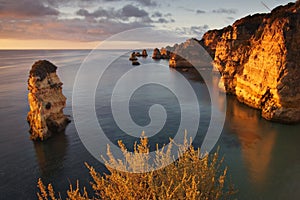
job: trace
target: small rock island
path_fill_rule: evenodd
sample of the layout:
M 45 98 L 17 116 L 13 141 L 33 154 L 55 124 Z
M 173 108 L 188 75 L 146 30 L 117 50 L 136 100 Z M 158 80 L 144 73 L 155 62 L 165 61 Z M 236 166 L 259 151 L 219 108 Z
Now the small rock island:
M 57 67 L 53 64 L 45 60 L 41 60 L 34 63 L 30 71 L 28 82 L 28 91 L 29 89 L 28 99 L 30 110 L 27 116 L 27 120 L 30 126 L 30 132 L 32 140 L 38 140 L 42 141 L 47 139 L 54 134 L 63 132 L 70 121 L 63 111 L 66 105 L 66 97 L 62 93 L 62 83 L 56 73 Z

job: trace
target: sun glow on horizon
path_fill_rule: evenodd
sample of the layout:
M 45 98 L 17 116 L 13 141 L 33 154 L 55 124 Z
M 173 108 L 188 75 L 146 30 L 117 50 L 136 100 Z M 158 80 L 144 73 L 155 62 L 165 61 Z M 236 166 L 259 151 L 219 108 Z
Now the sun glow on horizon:
M 39 39 L 35 40 L 29 40 L 7 39 L 0 39 L 0 50 L 52 50 L 50 49 L 57 50 L 64 50 L 71 49 L 69 50 L 75 49 L 73 50 L 80 49 L 88 49 L 86 50 L 95 49 L 131 49 L 134 45 L 137 49 L 140 48 L 147 48 L 145 49 L 151 48 L 162 47 L 173 44 L 165 42 L 165 43 L 161 42 L 155 43 L 146 42 L 128 41 L 106 41 L 102 44 L 101 41 L 87 42 L 66 41 L 64 40 L 43 40 Z M 185 42 L 183 41 L 177 41 L 180 42 Z
M 44 39 L 30 40 L 9 39 L 8 39 L 0 39 L 0 50 L 17 50 L 48 49 L 94 49 L 100 42 L 101 41 L 91 42 L 81 42 L 75 41 L 55 40 L 48 40 Z

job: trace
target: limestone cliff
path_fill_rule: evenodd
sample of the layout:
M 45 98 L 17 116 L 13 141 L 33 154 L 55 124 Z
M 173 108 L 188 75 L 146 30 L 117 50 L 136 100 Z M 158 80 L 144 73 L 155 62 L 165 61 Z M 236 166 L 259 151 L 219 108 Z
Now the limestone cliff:
M 200 43 L 201 42 L 194 38 L 190 39 L 188 39 L 188 40 L 181 44 L 177 44 L 172 47 L 168 47 L 166 48 L 170 55 L 169 66 L 175 68 L 180 68 L 199 67 L 206 67 L 210 65 L 211 65 L 211 59 L 210 55 L 206 52 L 207 50 L 201 47 Z
M 205 34 L 200 42 L 204 45 L 214 60 L 214 64 L 219 70 L 222 76 L 220 83 L 221 87 L 225 88 L 226 92 L 236 95 L 239 101 L 244 103 L 252 107 L 262 110 L 262 116 L 266 119 L 286 123 L 291 123 L 300 122 L 300 53 L 299 49 L 300 45 L 300 0 L 295 3 L 290 3 L 285 6 L 280 6 L 276 8 L 269 14 L 260 14 L 249 16 L 237 21 L 233 25 L 220 30 L 211 31 Z
M 44 140 L 48 138 L 53 134 L 63 132 L 70 121 L 67 116 L 63 114 L 63 109 L 66 105 L 66 97 L 62 93 L 62 83 L 56 73 L 57 67 L 48 61 L 44 60 L 40 60 L 35 63 L 30 71 L 28 82 L 28 91 L 29 89 L 28 99 L 30 110 L 28 113 L 27 120 L 30 126 L 31 139 L 36 140 Z

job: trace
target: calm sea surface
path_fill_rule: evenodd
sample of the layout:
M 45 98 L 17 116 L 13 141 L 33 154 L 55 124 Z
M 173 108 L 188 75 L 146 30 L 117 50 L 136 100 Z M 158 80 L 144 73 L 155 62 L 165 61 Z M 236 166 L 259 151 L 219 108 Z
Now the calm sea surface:
M 61 191 L 63 198 L 69 184 L 80 180 L 80 184 L 89 187 L 90 177 L 83 162 L 87 162 L 101 172 L 106 172 L 105 167 L 88 152 L 82 143 L 78 135 L 73 121 L 67 128 L 65 134 L 58 135 L 44 143 L 33 142 L 29 139 L 28 126 L 26 118 L 29 109 L 27 97 L 27 82 L 29 70 L 35 61 L 41 59 L 46 59 L 58 66 L 57 72 L 63 83 L 63 92 L 67 99 L 67 106 L 63 112 L 72 117 L 72 93 L 74 81 L 79 67 L 90 51 L 42 51 L 0 51 L 0 171 L 0 199 L 36 199 L 37 185 L 38 178 L 42 178 L 45 183 L 52 183 L 56 191 Z M 216 146 L 220 146 L 220 154 L 225 157 L 224 165 L 228 166 L 232 182 L 239 191 L 236 197 L 240 199 L 250 200 L 257 199 L 287 199 L 291 200 L 300 198 L 300 125 L 293 126 L 270 123 L 261 118 L 259 111 L 247 107 L 237 102 L 234 97 L 228 96 L 227 101 L 226 119 L 222 134 Z M 166 143 L 173 133 L 177 131 L 180 120 L 180 108 L 174 94 L 157 85 L 146 85 L 135 92 L 130 103 L 130 112 L 133 121 L 141 126 L 149 124 L 148 110 L 151 105 L 160 104 L 165 107 L 168 118 L 166 124 L 159 134 L 151 138 L 150 143 Z M 133 67 L 128 61 L 128 55 L 124 55 L 112 63 L 98 84 L 95 100 L 95 107 L 99 123 L 110 140 L 114 142 L 121 139 L 130 146 L 133 142 L 132 138 L 127 137 L 112 119 L 110 100 L 112 89 L 119 78 Z M 201 110 L 201 116 L 199 132 L 194 141 L 194 146 L 201 146 L 203 135 L 207 129 L 211 112 L 206 87 L 191 69 L 189 72 L 180 72 L 190 83 L 197 93 Z M 167 73 L 156 75 L 164 77 L 172 84 L 176 84 L 178 71 L 170 69 Z M 152 59 L 148 58 L 139 60 L 148 67 L 157 67 Z M 118 51 L 103 51 L 103 54 L 118 54 Z M 158 64 L 166 64 L 165 60 L 155 63 Z M 98 67 L 102 67 L 100 62 Z

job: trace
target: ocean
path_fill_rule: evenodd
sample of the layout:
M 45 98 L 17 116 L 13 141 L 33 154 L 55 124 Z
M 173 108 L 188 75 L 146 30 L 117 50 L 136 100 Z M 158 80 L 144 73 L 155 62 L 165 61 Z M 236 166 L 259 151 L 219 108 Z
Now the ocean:
M 37 199 L 36 193 L 38 192 L 37 183 L 38 178 L 42 178 L 44 184 L 52 183 L 55 190 L 61 192 L 61 197 L 65 196 L 70 183 L 75 184 L 78 178 L 81 186 L 89 186 L 90 177 L 84 161 L 95 167 L 97 171 L 103 173 L 108 172 L 102 163 L 89 153 L 82 141 L 87 138 L 89 134 L 79 133 L 72 106 L 73 87 L 77 81 L 76 76 L 83 62 L 89 62 L 85 59 L 91 51 L 84 50 L 3 50 L 0 53 L 0 148 L 0 199 Z M 260 199 L 299 199 L 300 195 L 300 144 L 300 125 L 286 125 L 269 122 L 261 118 L 259 111 L 248 107 L 240 103 L 232 96 L 226 96 L 225 124 L 213 152 L 219 147 L 221 156 L 224 156 L 224 166 L 228 166 L 228 176 L 238 191 L 236 198 L 245 200 Z M 150 134 L 150 144 L 158 143 L 163 144 L 168 143 L 169 137 L 174 137 L 178 130 L 182 130 L 177 126 L 182 122 L 180 108 L 176 94 L 185 92 L 178 84 L 184 77 L 195 91 L 201 111 L 198 131 L 193 143 L 196 147 L 200 147 L 209 124 L 210 117 L 212 113 L 208 91 L 203 81 L 193 69 L 186 72 L 180 70 L 168 69 L 166 60 L 154 61 L 150 57 L 139 60 L 150 73 L 144 74 L 138 71 L 130 79 L 144 80 L 152 76 L 158 77 L 173 87 L 176 92 L 168 90 L 168 87 L 162 87 L 157 84 L 147 84 L 134 92 L 129 102 L 129 112 L 133 121 L 141 127 L 146 127 L 152 120 L 151 113 L 155 116 L 155 112 L 161 113 L 154 109 L 149 113 L 150 106 L 158 104 L 165 108 L 166 122 L 161 128 L 154 126 L 147 129 L 146 134 Z M 30 69 L 34 61 L 46 59 L 58 66 L 57 73 L 63 83 L 63 92 L 67 99 L 67 105 L 64 111 L 66 115 L 70 115 L 71 122 L 68 126 L 64 134 L 57 135 L 45 142 L 34 142 L 29 139 L 29 126 L 26 120 L 29 109 L 27 97 L 27 81 Z M 123 123 L 114 121 L 110 102 L 115 86 L 123 75 L 135 68 L 128 60 L 129 55 L 117 50 L 101 50 L 98 54 L 107 55 L 120 55 L 118 59 L 113 61 L 95 84 L 93 78 L 95 71 L 89 71 L 83 84 L 91 84 L 96 85 L 94 98 L 95 102 L 95 112 L 100 126 L 105 134 L 99 137 L 106 137 L 114 144 L 121 139 L 129 148 L 140 133 L 130 126 L 130 122 Z M 126 93 L 130 86 L 122 83 L 122 89 L 116 98 L 119 100 L 126 99 Z M 189 127 L 194 126 L 194 121 L 186 119 L 185 128 L 189 133 Z M 103 67 L 103 63 L 95 62 L 94 70 Z M 77 90 L 77 95 L 85 96 L 86 90 Z M 83 121 L 89 126 L 89 111 Z M 132 132 L 132 136 L 128 137 L 124 132 Z M 157 134 L 150 133 L 158 128 Z M 188 110 L 188 116 L 195 110 Z M 185 100 L 189 103 L 190 95 Z M 165 67 L 163 71 L 159 69 Z

